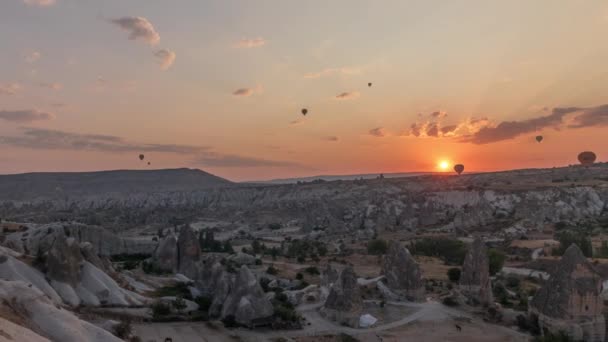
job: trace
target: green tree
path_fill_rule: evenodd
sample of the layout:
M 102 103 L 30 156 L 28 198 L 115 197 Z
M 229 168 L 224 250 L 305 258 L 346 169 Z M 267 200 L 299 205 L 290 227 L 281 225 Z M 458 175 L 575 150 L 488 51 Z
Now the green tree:
M 506 255 L 502 252 L 496 249 L 491 249 L 488 251 L 490 274 L 492 276 L 498 273 L 502 268 L 506 259 Z
M 460 278 L 461 274 L 461 270 L 458 268 L 454 268 L 456 267 L 448 269 L 447 274 L 450 281 L 454 282 L 458 282 Z
M 586 257 L 592 257 L 593 251 L 591 241 L 585 232 L 578 232 L 572 231 L 566 230 L 568 231 L 562 231 L 556 234 L 557 239 L 560 243 L 558 253 L 558 254 L 562 256 L 565 251 L 570 245 L 575 244 L 578 246 Z
M 381 255 L 385 254 L 388 248 L 388 245 L 386 241 L 380 239 L 376 239 L 368 242 L 367 247 L 368 254 L 375 255 Z

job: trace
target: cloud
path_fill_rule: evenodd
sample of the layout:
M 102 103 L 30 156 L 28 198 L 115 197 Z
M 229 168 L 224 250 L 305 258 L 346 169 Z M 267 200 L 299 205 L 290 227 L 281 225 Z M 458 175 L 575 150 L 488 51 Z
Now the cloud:
M 41 57 L 41 53 L 37 51 L 35 51 L 25 56 L 25 61 L 28 63 L 32 64 L 39 60 Z
M 341 68 L 327 68 L 323 70 L 318 72 L 308 73 L 304 75 L 304 78 L 309 79 L 315 79 L 336 74 L 347 75 L 359 74 L 362 70 L 360 68 L 350 67 L 343 67 Z
M 304 123 L 304 119 L 303 118 L 299 118 L 290 122 L 290 125 L 293 126 L 299 125 Z
M 352 92 L 344 92 L 335 96 L 336 99 L 339 100 L 349 100 L 358 98 L 360 95 L 360 93 L 356 91 Z
M 45 7 L 50 6 L 55 4 L 57 2 L 54 0 L 23 0 L 24 3 L 30 6 L 34 6 Z
M 263 91 L 263 86 L 259 85 L 258 85 L 254 88 L 240 88 L 234 91 L 233 91 L 232 95 L 239 97 L 247 97 L 251 96 L 255 94 L 261 94 Z
M 322 139 L 324 140 L 334 142 L 336 142 L 340 139 L 336 136 L 327 136 Z
M 0 95 L 14 95 L 21 91 L 22 89 L 21 85 L 16 83 L 13 83 L 9 84 L 0 84 Z
M 51 83 L 40 83 L 39 86 L 41 87 L 50 89 L 55 90 L 59 90 L 63 89 L 63 85 L 60 83 L 55 82 Z
M 450 124 L 444 125 L 444 121 L 448 115 L 445 111 L 436 111 L 427 115 L 419 114 L 420 121 L 412 124 L 408 130 L 402 134 L 406 136 L 439 138 L 442 137 L 448 137 L 467 136 L 478 132 L 481 128 L 491 126 L 491 122 L 485 118 L 481 119 L 467 119 L 457 124 Z
M 160 49 L 154 53 L 154 55 L 158 60 L 159 63 L 162 70 L 166 70 L 170 68 L 173 64 L 175 60 L 176 56 L 176 55 L 173 51 L 166 49 Z
M 21 123 L 25 123 L 29 122 L 49 120 L 54 119 L 54 114 L 46 112 L 42 112 L 37 110 L 0 110 L 0 119 L 7 121 Z
M 600 106 L 583 109 L 581 107 L 581 114 L 574 117 L 573 120 L 568 127 L 573 128 L 580 128 L 598 126 L 608 126 L 608 105 L 602 105 Z
M 129 40 L 141 40 L 150 45 L 154 45 L 158 44 L 160 40 L 160 36 L 151 23 L 146 18 L 140 17 L 121 17 L 123 18 L 112 19 L 110 22 L 115 24 L 124 30 L 129 32 Z
M 482 127 L 481 129 L 470 136 L 464 137 L 462 141 L 477 144 L 487 144 L 512 139 L 524 134 L 531 133 L 547 128 L 552 127 L 557 128 L 562 124 L 564 117 L 568 114 L 576 112 L 581 108 L 573 107 L 568 108 L 554 108 L 551 114 L 545 116 L 519 121 L 504 121 L 495 126 Z
M 21 128 L 22 134 L 18 136 L 0 136 L 0 144 L 25 148 L 47 150 L 55 150 L 94 151 L 115 153 L 126 152 L 152 152 L 182 154 L 191 154 L 202 153 L 209 149 L 206 147 L 194 146 L 188 145 L 166 144 L 143 144 L 131 143 L 120 137 L 110 135 L 73 133 L 57 130 L 30 128 Z
M 386 131 L 383 127 L 377 127 L 377 128 L 370 129 L 368 133 L 373 136 L 378 137 L 384 137 L 388 135 Z
M 270 160 L 238 155 L 224 154 L 213 152 L 207 152 L 202 154 L 195 162 L 207 167 L 213 167 L 230 168 L 234 167 L 239 168 L 272 167 L 301 167 L 303 166 L 295 162 L 279 160 Z
M 256 48 L 264 46 L 266 42 L 263 38 L 259 37 L 258 38 L 248 39 L 242 38 L 244 39 L 239 40 L 234 46 L 236 48 Z

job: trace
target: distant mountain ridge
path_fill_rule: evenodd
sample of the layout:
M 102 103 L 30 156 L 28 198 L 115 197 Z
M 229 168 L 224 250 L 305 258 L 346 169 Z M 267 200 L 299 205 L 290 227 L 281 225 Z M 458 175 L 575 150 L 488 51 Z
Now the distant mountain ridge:
M 0 175 L 0 199 L 20 200 L 41 197 L 80 196 L 94 195 L 102 193 L 112 193 L 121 194 L 186 191 L 207 189 L 234 186 L 233 182 L 198 169 L 179 168 L 178 169 L 144 170 L 120 170 L 85 172 L 45 172 L 4 175 Z
M 244 182 L 242 183 L 265 184 L 293 184 L 299 182 L 309 182 L 317 180 L 329 181 L 344 180 L 371 179 L 377 178 L 382 174 L 386 178 L 396 178 L 413 177 L 434 174 L 434 172 L 403 172 L 399 173 L 375 173 L 361 174 L 339 175 L 324 175 L 290 178 L 276 179 L 261 181 L 252 181 Z

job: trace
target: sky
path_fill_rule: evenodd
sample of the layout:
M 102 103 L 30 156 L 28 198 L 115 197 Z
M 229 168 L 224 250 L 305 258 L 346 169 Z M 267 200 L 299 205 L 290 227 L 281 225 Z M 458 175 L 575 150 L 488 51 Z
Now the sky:
M 440 171 L 439 164 L 465 164 L 465 172 L 574 165 L 580 151 L 595 151 L 600 162 L 608 159 L 608 43 L 608 3 L 603 0 L 513 0 L 509 1 L 369 0 L 214 0 L 1 0 L 0 11 L 0 173 L 125 169 L 198 168 L 232 180 L 255 180 L 328 174 Z M 541 144 L 534 138 L 543 135 Z

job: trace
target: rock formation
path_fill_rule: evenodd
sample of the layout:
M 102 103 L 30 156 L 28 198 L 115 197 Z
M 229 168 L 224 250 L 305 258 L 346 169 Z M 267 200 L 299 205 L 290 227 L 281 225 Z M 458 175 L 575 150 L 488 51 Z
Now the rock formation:
M 178 272 L 192 279 L 197 279 L 197 269 L 198 271 L 197 263 L 199 263 L 201 256 L 201 251 L 198 239 L 193 229 L 188 225 L 186 225 L 181 228 L 179 235 L 177 244 L 178 254 Z
M 154 252 L 153 257 L 153 261 L 158 268 L 163 271 L 173 273 L 177 272 L 178 268 L 178 240 L 174 233 L 170 233 L 162 239 Z
M 602 279 L 593 266 L 585 257 L 577 245 L 573 244 L 566 251 L 551 276 L 533 298 L 530 304 L 530 313 L 537 315 L 540 327 L 554 333 L 561 331 L 568 333 L 573 339 L 594 342 L 605 341 L 605 320 L 603 314 L 603 301 L 601 296 L 602 286 Z
M 69 238 L 58 236 L 52 247 L 48 252 L 46 259 L 46 265 L 47 275 L 51 281 L 55 281 L 68 284 L 74 287 L 81 280 L 82 276 L 83 257 L 80 250 L 80 246 L 74 238 Z
M 119 342 L 123 341 L 101 328 L 80 319 L 68 310 L 59 308 L 37 288 L 21 281 L 10 281 L 0 280 L 0 300 L 3 312 L 10 312 L 9 316 L 18 319 L 27 326 L 32 327 L 36 333 L 53 341 L 72 342 L 88 341 L 93 342 Z M 36 341 L 28 339 L 24 336 L 20 336 L 19 341 Z
M 357 327 L 362 310 L 363 304 L 359 285 L 357 281 L 357 277 L 352 267 L 349 266 L 342 270 L 337 281 L 332 287 L 321 311 L 326 317 L 339 323 L 353 327 Z
M 321 285 L 325 287 L 330 288 L 336 283 L 339 277 L 339 275 L 338 271 L 331 266 L 329 262 L 326 266 L 326 267 L 321 276 Z
M 274 311 L 273 305 L 267 297 L 253 274 L 246 266 L 242 266 L 239 270 L 234 286 L 223 305 L 220 317 L 225 318 L 232 315 L 237 323 L 245 325 L 251 325 L 255 320 L 267 318 L 273 315 Z
M 493 298 L 491 281 L 489 271 L 489 260 L 486 246 L 480 238 L 476 238 L 467 253 L 463 264 L 460 282 L 460 290 L 468 299 L 470 303 L 477 304 L 488 305 L 493 303 Z
M 420 301 L 424 300 L 424 284 L 422 280 L 420 268 L 418 264 L 407 249 L 398 242 L 391 241 L 387 253 L 384 257 L 382 271 L 387 285 L 389 289 L 400 297 L 412 301 Z

